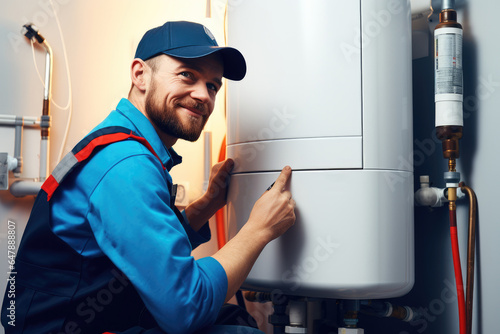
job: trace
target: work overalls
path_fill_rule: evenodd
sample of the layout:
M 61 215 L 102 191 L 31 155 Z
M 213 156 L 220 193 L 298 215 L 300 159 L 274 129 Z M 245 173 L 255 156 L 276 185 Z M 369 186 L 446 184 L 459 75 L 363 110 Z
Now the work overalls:
M 76 145 L 74 149 L 63 158 L 43 185 L 37 197 L 19 247 L 12 276 L 15 283 L 15 298 L 10 298 L 5 294 L 1 315 L 6 334 L 22 333 L 45 334 L 57 334 L 61 333 L 82 334 L 102 333 L 106 331 L 121 331 L 137 326 L 148 328 L 157 326 L 134 287 L 121 271 L 105 256 L 94 258 L 83 257 L 54 233 L 51 228 L 50 198 L 67 175 L 77 166 L 90 159 L 95 149 L 116 142 L 126 140 L 136 140 L 143 144 L 159 159 L 148 142 L 144 138 L 134 135 L 131 130 L 121 127 L 108 127 L 93 132 Z M 15 304 L 15 327 L 8 323 L 12 318 L 7 317 L 12 311 L 8 309 L 13 300 Z M 169 204 L 180 218 L 180 213 L 174 206 L 174 197 Z

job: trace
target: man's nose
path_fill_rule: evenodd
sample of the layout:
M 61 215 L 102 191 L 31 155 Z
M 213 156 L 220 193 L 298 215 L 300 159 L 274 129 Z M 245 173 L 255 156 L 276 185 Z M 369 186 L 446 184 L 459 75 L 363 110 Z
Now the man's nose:
M 206 84 L 200 82 L 195 85 L 191 94 L 191 97 L 196 100 L 200 103 L 207 103 L 211 101 L 211 97 L 210 93 Z

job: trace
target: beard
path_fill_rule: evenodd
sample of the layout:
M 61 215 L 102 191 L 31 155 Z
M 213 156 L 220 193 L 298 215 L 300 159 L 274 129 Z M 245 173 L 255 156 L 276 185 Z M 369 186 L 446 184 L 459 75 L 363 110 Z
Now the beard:
M 203 113 L 201 118 L 188 115 L 187 120 L 187 124 L 184 124 L 176 112 L 175 107 L 171 107 L 159 103 L 160 99 L 156 98 L 156 81 L 153 80 L 145 101 L 145 111 L 148 117 L 155 127 L 165 133 L 174 137 L 193 142 L 198 139 L 208 119 L 208 113 L 206 105 L 198 103 L 189 98 L 178 102 L 176 106 L 182 106 L 196 109 Z

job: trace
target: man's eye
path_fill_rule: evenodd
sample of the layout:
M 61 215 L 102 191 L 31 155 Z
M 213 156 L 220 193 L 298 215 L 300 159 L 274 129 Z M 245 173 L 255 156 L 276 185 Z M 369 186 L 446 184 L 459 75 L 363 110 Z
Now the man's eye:
M 181 72 L 180 75 L 190 79 L 193 79 L 194 78 L 192 74 L 193 73 L 187 72 Z
M 218 91 L 218 87 L 214 84 L 209 84 L 211 83 L 207 84 L 207 88 L 216 92 Z

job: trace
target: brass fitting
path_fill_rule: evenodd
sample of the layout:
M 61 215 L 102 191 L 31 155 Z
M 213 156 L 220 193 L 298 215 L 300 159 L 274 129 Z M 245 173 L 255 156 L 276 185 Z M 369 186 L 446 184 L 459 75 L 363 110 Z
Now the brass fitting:
M 442 145 L 443 155 L 444 158 L 453 159 L 459 158 L 459 139 L 457 138 L 452 138 L 450 139 L 446 139 L 442 141 Z
M 460 155 L 459 148 L 459 139 L 462 138 L 463 132 L 462 126 L 449 126 L 440 126 L 436 127 L 436 135 L 439 140 L 441 140 L 442 144 L 443 157 L 446 159 L 458 159 Z
M 449 206 L 449 210 L 452 211 L 456 210 L 457 191 L 457 188 L 451 187 L 452 188 L 448 188 L 448 194 Z
M 457 187 L 449 187 L 448 190 L 449 210 L 452 211 L 456 210 L 457 191 Z M 456 160 L 452 158 L 451 157 L 448 161 L 448 168 L 449 172 L 456 172 Z
M 451 172 L 456 172 L 456 160 L 451 158 L 448 161 L 448 171 Z

